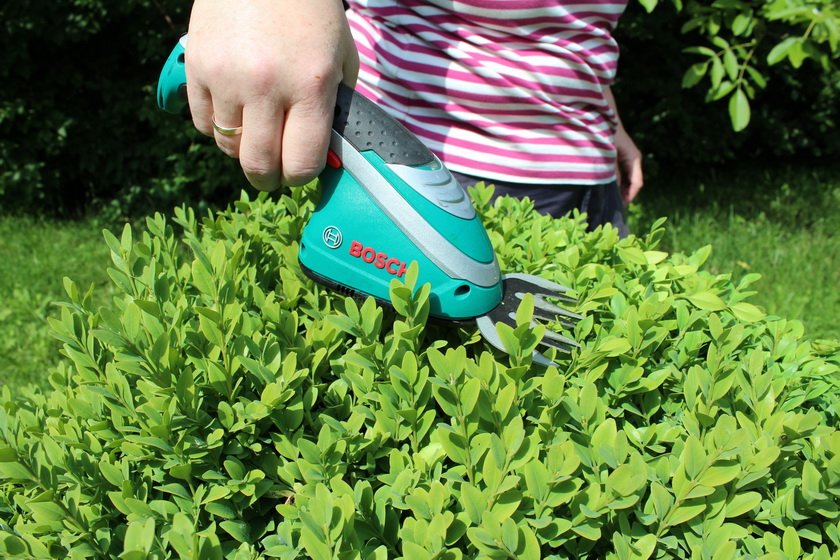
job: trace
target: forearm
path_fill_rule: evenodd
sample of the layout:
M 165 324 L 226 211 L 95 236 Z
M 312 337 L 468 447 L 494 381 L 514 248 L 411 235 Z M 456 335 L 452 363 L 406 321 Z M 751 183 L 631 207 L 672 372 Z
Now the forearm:
M 617 130 L 624 130 L 623 122 L 622 122 L 620 114 L 616 100 L 611 87 L 607 86 L 604 91 L 605 97 L 608 104 L 612 111 L 615 116 L 616 121 L 617 125 Z
M 636 196 L 643 185 L 642 154 L 625 128 L 621 119 L 613 92 L 609 86 L 605 90 L 605 99 L 615 114 L 616 122 L 616 127 L 614 139 L 617 160 L 616 164 L 619 183 L 625 203 L 631 202 Z

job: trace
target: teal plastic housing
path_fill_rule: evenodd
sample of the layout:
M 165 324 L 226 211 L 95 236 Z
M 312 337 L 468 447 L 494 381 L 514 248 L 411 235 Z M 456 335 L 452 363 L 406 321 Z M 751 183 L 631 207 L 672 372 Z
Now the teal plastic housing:
M 171 113 L 179 113 L 186 105 L 187 101 L 183 89 L 186 85 L 184 38 L 181 39 L 172 51 L 166 61 L 159 77 L 157 89 L 157 103 L 159 108 Z
M 404 279 L 400 272 L 416 261 L 418 265 L 418 285 L 430 283 L 430 316 L 451 320 L 468 320 L 485 314 L 498 305 L 502 297 L 502 280 L 491 286 L 480 286 L 464 279 L 451 277 L 426 255 L 376 203 L 347 169 L 327 167 L 320 176 L 322 196 L 302 234 L 299 256 L 301 264 L 310 272 L 330 282 L 384 301 L 390 301 L 389 289 L 392 278 Z M 453 216 L 424 199 L 388 169 L 374 152 L 362 152 L 363 156 L 419 211 L 424 218 L 465 254 L 483 263 L 494 263 L 495 256 L 485 229 L 476 214 L 471 220 Z

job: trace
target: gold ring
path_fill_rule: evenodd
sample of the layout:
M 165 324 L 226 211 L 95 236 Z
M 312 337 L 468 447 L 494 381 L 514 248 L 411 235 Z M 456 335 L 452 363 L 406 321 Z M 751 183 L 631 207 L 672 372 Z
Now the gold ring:
M 214 116 L 212 116 L 211 119 L 212 124 L 215 131 L 224 136 L 234 136 L 242 134 L 242 126 L 232 127 L 223 127 L 216 123 Z

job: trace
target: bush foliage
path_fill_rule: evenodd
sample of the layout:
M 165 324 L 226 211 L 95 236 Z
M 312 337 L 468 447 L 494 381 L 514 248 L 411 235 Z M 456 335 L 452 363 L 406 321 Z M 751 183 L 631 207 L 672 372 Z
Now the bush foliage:
M 758 1 L 732 0 L 710 4 L 695 0 L 671 0 L 671 5 L 687 15 L 680 31 L 696 37 L 697 43 L 684 50 L 699 59 L 686 70 L 683 77 L 683 87 L 693 87 L 704 82 L 707 101 L 727 100 L 728 112 L 733 129 L 740 131 L 747 127 L 751 119 L 751 100 L 755 99 L 757 91 L 767 87 L 769 67 L 783 62 L 798 70 L 807 59 L 826 73 L 836 68 L 835 61 L 840 58 L 840 10 L 834 0 L 770 0 Z M 659 0 L 639 0 L 649 13 L 659 4 Z
M 648 172 L 656 169 L 655 163 L 671 167 L 676 162 L 690 162 L 703 166 L 746 159 L 810 158 L 835 158 L 840 152 L 840 137 L 835 132 L 840 119 L 838 45 L 808 48 L 815 59 L 800 59 L 796 68 L 785 58 L 770 65 L 768 57 L 776 43 L 810 36 L 807 25 L 767 19 L 771 4 L 777 9 L 786 2 L 660 2 L 651 14 L 637 2 L 630 3 L 616 31 L 621 50 L 617 82 L 614 88 L 624 123 L 648 158 Z M 738 90 L 748 97 L 749 127 L 735 133 L 729 104 L 735 103 L 743 109 L 743 99 Z M 828 5 L 823 18 L 815 5 L 832 3 L 818 0 L 808 9 L 791 11 L 794 15 L 812 10 L 815 17 L 836 25 L 840 18 L 835 7 Z M 741 30 L 742 15 L 749 14 L 750 27 Z M 790 0 L 791 8 L 809 1 Z M 676 165 L 675 172 L 684 173 L 685 165 Z M 686 4 L 682 9 L 672 9 L 671 4 Z
M 521 326 L 504 332 L 511 355 L 491 351 L 471 327 L 428 323 L 427 291 L 412 280 L 392 285 L 395 310 L 334 295 L 305 279 L 296 263 L 297 238 L 312 206 L 312 187 L 275 199 L 242 197 L 233 209 L 198 220 L 189 209 L 147 219 L 145 231 L 105 235 L 114 265 L 108 271 L 118 294 L 111 304 L 93 310 L 89 294 L 67 280 L 68 301 L 54 327 L 67 357 L 51 375 L 52 391 L 0 395 L 0 553 L 6 557 L 63 558 L 441 558 L 830 558 L 840 553 L 840 434 L 838 430 L 839 347 L 807 342 L 799 323 L 766 316 L 749 302 L 751 277 L 738 282 L 702 270 L 708 248 L 687 256 L 657 251 L 661 223 L 645 236 L 620 240 L 611 226 L 587 234 L 580 219 L 555 220 L 535 214 L 528 203 L 503 198 L 491 206 L 488 188 L 472 191 L 505 270 L 539 274 L 577 289 L 585 318 L 575 330 L 582 347 L 547 369 L 530 363 L 538 335 L 529 325 L 527 304 L 520 309 Z

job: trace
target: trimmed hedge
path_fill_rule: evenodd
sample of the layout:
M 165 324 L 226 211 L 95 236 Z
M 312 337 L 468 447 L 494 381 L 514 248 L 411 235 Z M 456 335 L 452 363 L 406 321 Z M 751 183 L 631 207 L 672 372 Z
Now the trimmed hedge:
M 54 327 L 67 357 L 51 375 L 52 391 L 0 395 L 0 554 L 12 558 L 441 558 L 830 558 L 840 554 L 839 344 L 818 346 L 804 338 L 801 323 L 766 316 L 749 302 L 751 277 L 735 285 L 729 277 L 702 270 L 708 247 L 688 256 L 657 251 L 661 222 L 646 235 L 620 240 L 611 226 L 587 234 L 579 217 L 557 220 L 537 215 L 529 203 L 503 198 L 491 206 L 489 188 L 472 191 L 505 270 L 535 273 L 576 288 L 585 318 L 574 331 L 582 347 L 547 369 L 530 363 L 538 333 L 529 325 L 527 305 L 520 309 L 521 326 L 504 332 L 511 355 L 490 350 L 472 327 L 427 323 L 427 291 L 408 282 L 391 286 L 396 310 L 337 296 L 306 280 L 296 263 L 297 238 L 313 205 L 313 186 L 276 199 L 242 197 L 232 209 L 198 220 L 192 210 L 179 209 L 171 221 L 156 214 L 142 231 L 105 236 L 114 262 L 109 273 L 120 294 L 110 305 L 92 310 L 89 295 L 67 280 L 68 301 Z

